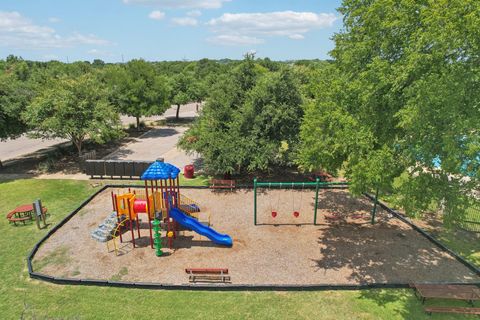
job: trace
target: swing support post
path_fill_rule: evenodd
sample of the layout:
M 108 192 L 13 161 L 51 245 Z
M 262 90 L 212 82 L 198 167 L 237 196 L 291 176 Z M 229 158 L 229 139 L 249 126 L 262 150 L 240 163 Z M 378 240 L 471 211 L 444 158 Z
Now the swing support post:
M 375 196 L 373 209 L 372 207 L 371 222 L 372 225 L 375 224 L 375 219 L 377 208 L 378 201 L 379 189 L 377 185 Z
M 254 178 L 254 224 L 256 227 L 257 223 L 257 178 Z
M 316 225 L 317 217 L 318 205 L 318 201 L 319 183 L 319 179 L 317 176 L 316 181 L 316 185 L 315 198 L 314 213 L 313 224 Z

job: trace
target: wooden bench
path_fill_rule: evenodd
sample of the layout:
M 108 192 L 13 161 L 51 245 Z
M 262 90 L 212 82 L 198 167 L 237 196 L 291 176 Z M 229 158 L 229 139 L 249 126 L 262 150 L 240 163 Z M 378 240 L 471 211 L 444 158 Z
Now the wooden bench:
M 466 285 L 430 284 L 410 284 L 410 288 L 411 287 L 415 289 L 415 294 L 421 299 L 422 303 L 425 303 L 426 299 L 430 299 L 435 298 L 442 299 L 461 300 L 469 302 L 473 307 L 473 301 L 477 301 L 480 300 L 480 288 L 474 285 L 464 284 Z
M 233 190 L 235 187 L 235 180 L 225 180 L 213 179 L 211 180 L 210 181 L 210 188 L 213 189 L 229 189 Z
M 228 274 L 228 269 L 224 268 L 188 268 L 184 270 L 189 276 L 189 282 L 216 282 L 220 281 L 226 283 L 224 282 L 230 281 L 230 277 Z
M 26 223 L 24 222 L 32 219 L 31 216 L 16 217 L 17 212 L 15 211 L 13 211 L 7 214 L 7 219 L 9 222 L 10 223 L 14 223 L 15 226 L 17 222 L 21 222 L 24 224 Z
M 448 313 L 461 314 L 465 314 L 480 315 L 480 308 L 466 307 L 425 307 L 424 311 L 430 314 L 435 313 Z

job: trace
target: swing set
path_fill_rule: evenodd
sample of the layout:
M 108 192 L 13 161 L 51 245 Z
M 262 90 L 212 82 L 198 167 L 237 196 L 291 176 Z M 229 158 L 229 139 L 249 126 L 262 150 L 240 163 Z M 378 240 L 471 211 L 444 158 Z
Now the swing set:
M 269 199 L 269 205 L 272 218 L 276 218 L 278 214 L 278 213 L 275 208 L 279 208 L 280 198 L 280 193 L 277 197 L 276 205 L 274 206 L 273 206 L 271 196 Z M 297 219 L 300 215 L 300 209 L 296 209 L 295 203 L 294 184 L 292 183 L 291 187 L 292 191 L 292 208 L 293 216 Z M 303 192 L 305 185 L 306 184 L 302 183 L 302 190 L 301 188 L 302 193 L 300 195 L 300 202 L 299 200 L 300 206 L 301 206 L 303 198 Z M 268 190 L 270 194 L 271 188 L 271 183 L 268 183 Z M 289 186 L 285 186 L 286 189 Z
M 320 188 L 343 187 L 347 186 L 349 183 L 341 182 L 320 182 L 320 179 L 317 177 L 315 182 L 258 182 L 256 178 L 254 180 L 254 225 L 257 225 L 257 188 L 268 188 L 269 192 L 272 188 L 285 189 L 292 189 L 292 211 L 293 217 L 298 218 L 300 215 L 300 208 L 302 204 L 303 198 L 303 192 L 300 195 L 300 204 L 298 209 L 295 205 L 295 197 L 294 190 L 301 188 L 301 191 L 303 191 L 306 188 L 311 188 L 315 187 L 315 202 L 314 209 L 313 224 L 316 225 L 317 218 L 318 204 L 318 193 Z M 270 197 L 270 209 L 272 218 L 276 218 L 278 215 L 278 213 L 272 204 L 272 200 Z M 277 208 L 280 201 L 280 194 L 277 199 Z

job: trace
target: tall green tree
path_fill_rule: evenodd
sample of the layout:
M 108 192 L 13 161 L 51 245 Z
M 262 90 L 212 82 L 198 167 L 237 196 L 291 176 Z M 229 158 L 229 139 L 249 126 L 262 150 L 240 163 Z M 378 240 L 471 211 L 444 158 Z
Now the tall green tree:
M 0 140 L 8 138 L 14 138 L 26 131 L 26 125 L 20 115 L 35 95 L 36 91 L 34 83 L 29 81 L 31 70 L 25 61 L 20 58 L 10 55 L 3 65 L 3 70 L 0 70 Z
M 26 126 L 23 120 L 21 119 L 20 114 L 26 107 L 31 98 L 33 97 L 34 93 L 27 83 L 17 80 L 15 76 L 4 73 L 0 74 L 0 140 L 8 138 L 14 138 L 21 134 L 26 130 Z
M 480 108 L 480 63 L 480 2 L 472 0 L 409 1 L 379 0 L 345 0 L 339 10 L 344 18 L 344 30 L 334 36 L 335 47 L 331 54 L 335 59 L 331 67 L 319 76 L 316 99 L 308 104 L 301 133 L 302 143 L 299 161 L 303 166 L 311 168 L 322 167 L 332 170 L 344 169 L 352 184 L 352 190 L 357 193 L 378 189 L 385 192 L 395 191 L 401 204 L 410 215 L 429 209 L 432 204 L 442 205 L 448 217 L 461 217 L 464 209 L 472 200 L 472 190 L 478 189 L 480 173 Z
M 79 155 L 81 155 L 84 141 L 88 138 L 98 142 L 104 142 L 117 137 L 122 134 L 118 113 L 107 99 L 107 91 L 100 84 L 95 75 L 89 74 L 78 77 L 72 78 L 63 78 L 52 80 L 32 102 L 23 113 L 23 117 L 33 130 L 31 135 L 44 138 L 60 138 L 69 139 L 76 147 Z
M 172 88 L 171 92 L 171 96 L 170 98 L 171 102 L 177 106 L 176 113 L 176 119 L 179 119 L 180 106 L 186 104 L 193 100 L 197 97 L 192 97 L 192 93 L 194 93 L 192 86 L 193 86 L 194 80 L 192 74 L 188 72 L 183 72 L 173 77 L 171 88 Z
M 116 66 L 107 70 L 105 78 L 111 89 L 110 99 L 113 104 L 118 107 L 119 111 L 123 113 L 136 118 L 137 129 L 139 127 L 140 121 L 140 117 L 144 116 L 161 115 L 168 109 L 169 105 L 168 100 L 170 92 L 168 81 L 165 77 L 156 74 L 151 64 L 141 59 L 129 61 L 125 66 Z
M 231 72 L 219 78 L 217 83 L 212 89 L 199 119 L 181 140 L 180 146 L 188 151 L 198 152 L 202 155 L 206 169 L 210 172 L 217 174 L 262 171 L 267 171 L 276 166 L 289 164 L 298 142 L 298 133 L 303 112 L 301 106 L 302 102 L 297 83 L 289 70 L 285 69 L 275 73 L 271 73 L 248 57 L 244 62 Z

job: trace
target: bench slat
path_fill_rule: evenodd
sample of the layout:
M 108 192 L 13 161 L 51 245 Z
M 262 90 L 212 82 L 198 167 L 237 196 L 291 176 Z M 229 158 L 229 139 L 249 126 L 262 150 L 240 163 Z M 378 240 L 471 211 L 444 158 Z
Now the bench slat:
M 225 180 L 214 179 L 210 180 L 210 188 L 235 188 L 235 180 Z
M 24 217 L 20 218 L 11 218 L 7 220 L 14 222 L 12 221 L 24 221 L 31 220 L 31 218 L 29 217 Z
M 187 273 L 194 274 L 228 274 L 228 269 L 226 268 L 189 268 L 185 269 L 186 274 Z
M 466 314 L 480 314 L 480 308 L 460 307 L 425 307 L 425 311 L 429 313 L 447 313 Z

